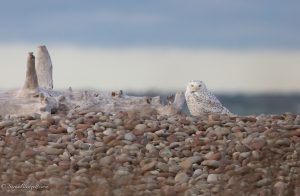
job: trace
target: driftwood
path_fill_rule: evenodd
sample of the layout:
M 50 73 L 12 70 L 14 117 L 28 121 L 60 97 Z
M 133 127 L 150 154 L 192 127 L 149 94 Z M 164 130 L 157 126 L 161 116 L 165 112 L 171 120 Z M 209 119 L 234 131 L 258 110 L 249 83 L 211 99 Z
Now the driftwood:
M 57 91 L 53 90 L 52 70 L 52 65 L 49 54 L 45 46 L 38 46 L 37 59 L 38 61 L 36 69 L 35 62 L 35 58 L 33 53 L 29 53 L 27 60 L 27 66 L 25 82 L 24 86 L 18 91 L 12 91 L 0 92 L 0 115 L 5 115 L 9 114 L 22 115 L 37 113 L 41 114 L 46 113 L 52 114 L 59 112 L 70 113 L 77 112 L 81 113 L 94 112 L 105 112 L 114 113 L 120 111 L 151 111 L 163 115 L 171 115 L 179 113 L 182 109 L 185 101 L 184 94 L 180 92 L 173 96 L 167 105 L 162 104 L 159 96 L 153 97 L 145 97 L 128 96 L 121 91 L 105 92 L 88 90 L 84 91 L 73 91 L 71 87 L 65 91 Z
M 42 45 L 37 47 L 36 58 L 36 69 L 38 78 L 39 86 L 39 87 L 47 89 L 53 89 L 53 85 L 52 70 L 53 68 L 51 59 L 47 49 L 46 46 Z
M 23 88 L 19 91 L 18 96 L 19 97 L 24 97 L 33 96 L 38 92 L 38 88 L 39 86 L 36 72 L 35 65 L 35 58 L 32 52 L 30 52 L 29 54 L 28 52 L 27 62 L 27 66 L 25 82 Z

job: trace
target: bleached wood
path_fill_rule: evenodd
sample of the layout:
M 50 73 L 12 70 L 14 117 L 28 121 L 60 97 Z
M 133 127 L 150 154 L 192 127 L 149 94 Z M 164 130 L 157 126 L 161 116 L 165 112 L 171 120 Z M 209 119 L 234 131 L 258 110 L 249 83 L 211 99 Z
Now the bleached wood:
M 48 51 L 46 47 L 47 46 L 42 45 L 37 47 L 36 58 L 36 69 L 38 78 L 39 86 L 42 88 L 49 89 L 53 89 L 53 78 L 52 74 L 53 70 L 52 62 Z
M 148 113 L 155 112 L 162 115 L 171 115 L 176 114 L 181 111 L 184 102 L 183 93 L 177 93 L 175 96 L 175 100 L 166 105 L 161 104 L 160 96 L 152 97 L 143 96 L 145 97 L 127 96 L 122 90 L 118 91 L 106 92 L 90 90 L 80 91 L 74 91 L 71 87 L 67 90 L 63 91 L 56 91 L 52 89 L 53 85 L 52 76 L 52 66 L 49 54 L 45 46 L 38 46 L 38 57 L 39 61 L 38 66 L 38 72 L 35 68 L 35 58 L 32 52 L 28 54 L 26 76 L 23 88 L 17 91 L 13 91 L 0 92 L 0 115 L 23 115 L 35 113 L 44 114 L 50 114 L 62 112 L 66 113 L 80 112 L 78 113 L 93 112 L 102 112 L 115 113 L 121 111 L 127 111 L 132 113 L 132 111 Z
M 35 65 L 35 57 L 32 52 L 29 52 L 28 55 L 27 60 L 26 75 L 24 85 L 22 89 L 18 92 L 18 97 L 24 97 L 35 96 L 38 92 L 38 88 L 39 86 L 36 72 Z

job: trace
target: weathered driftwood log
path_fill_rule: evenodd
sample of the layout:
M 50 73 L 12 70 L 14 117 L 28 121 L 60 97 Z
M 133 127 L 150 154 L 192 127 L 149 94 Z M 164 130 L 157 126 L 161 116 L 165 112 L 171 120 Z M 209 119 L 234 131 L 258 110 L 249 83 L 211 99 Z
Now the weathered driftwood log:
M 36 113 L 40 113 L 44 116 L 54 113 L 60 112 L 69 113 L 78 112 L 82 113 L 89 112 L 102 112 L 115 113 L 121 111 L 147 111 L 143 113 L 155 112 L 162 115 L 171 115 L 176 114 L 181 111 L 185 100 L 183 93 L 177 93 L 172 101 L 165 105 L 162 104 L 159 96 L 153 97 L 143 97 L 129 96 L 123 93 L 123 91 L 104 92 L 88 90 L 82 91 L 74 91 L 71 89 L 59 92 L 52 90 L 53 85 L 52 74 L 52 66 L 49 54 L 45 46 L 38 46 L 38 62 L 37 64 L 38 70 L 35 69 L 35 59 L 33 53 L 29 53 L 27 61 L 27 66 L 25 83 L 22 89 L 18 91 L 17 96 L 13 96 L 16 92 L 2 93 L 0 91 L 0 96 L 10 96 L 10 98 L 3 101 L 0 98 L 0 104 L 6 107 L 0 107 L 0 115 L 13 114 L 20 115 Z
M 183 92 L 177 92 L 175 96 L 175 98 L 173 104 L 175 108 L 179 111 L 181 111 L 183 108 L 185 101 L 185 96 Z
M 177 92 L 176 94 L 168 97 L 168 104 L 164 106 L 158 106 L 157 108 L 157 112 L 162 115 L 172 115 L 180 113 L 182 111 L 184 103 L 185 103 L 185 97 L 183 92 Z
M 39 87 L 38 82 L 35 66 L 35 57 L 31 51 L 29 54 L 28 52 L 27 65 L 26 76 L 24 85 L 23 89 L 35 90 L 36 89 Z
M 49 89 L 53 89 L 53 81 L 52 74 L 53 68 L 51 59 L 47 49 L 46 46 L 42 45 L 37 47 L 36 58 L 36 69 L 38 78 L 39 86 L 42 88 Z
M 19 91 L 18 95 L 19 97 L 23 97 L 34 96 L 38 91 L 39 84 L 38 83 L 37 75 L 35 67 L 35 58 L 32 52 L 30 52 L 28 53 L 27 62 L 27 67 L 25 81 L 23 88 Z

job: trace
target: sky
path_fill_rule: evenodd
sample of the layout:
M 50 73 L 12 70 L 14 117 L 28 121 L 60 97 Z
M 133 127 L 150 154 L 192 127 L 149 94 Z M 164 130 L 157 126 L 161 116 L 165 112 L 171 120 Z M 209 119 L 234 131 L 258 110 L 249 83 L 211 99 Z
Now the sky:
M 281 1 L 277 0 L 251 1 L 223 0 L 157 0 L 145 1 L 135 0 L 119 1 L 47 0 L 33 0 L 21 1 L 1 1 L 0 14 L 0 88 L 19 88 L 24 82 L 27 52 L 36 50 L 37 45 L 45 44 L 51 56 L 54 68 L 54 84 L 56 88 L 81 88 L 142 90 L 161 90 L 165 91 L 184 90 L 188 80 L 198 79 L 203 80 L 212 91 L 223 92 L 241 92 L 246 93 L 277 92 L 281 93 L 300 92 L 300 2 L 295 0 Z

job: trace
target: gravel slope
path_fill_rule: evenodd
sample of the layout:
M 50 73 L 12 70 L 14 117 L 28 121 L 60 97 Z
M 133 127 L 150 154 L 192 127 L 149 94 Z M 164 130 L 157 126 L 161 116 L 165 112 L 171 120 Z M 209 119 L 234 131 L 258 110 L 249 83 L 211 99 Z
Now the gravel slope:
M 300 195 L 300 116 L 288 113 L 281 115 L 267 115 L 240 117 L 231 117 L 224 115 L 211 115 L 207 117 L 197 118 L 184 115 L 160 116 L 154 113 L 146 113 L 133 111 L 119 113 L 115 115 L 104 113 L 75 114 L 71 115 L 41 116 L 37 115 L 6 118 L 0 117 L 0 195 L 144 195 L 238 195 Z

